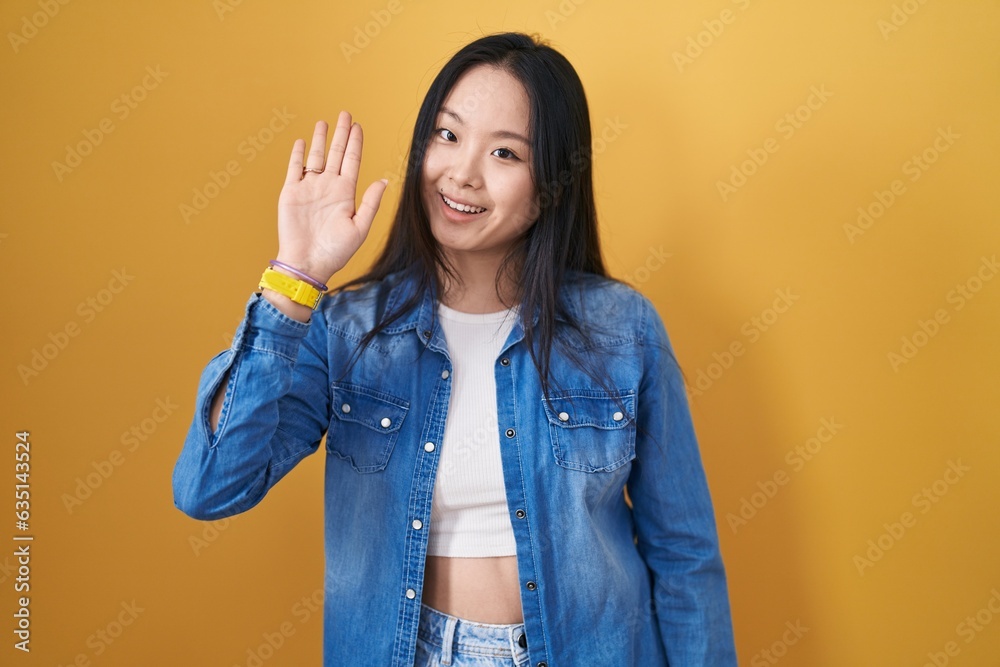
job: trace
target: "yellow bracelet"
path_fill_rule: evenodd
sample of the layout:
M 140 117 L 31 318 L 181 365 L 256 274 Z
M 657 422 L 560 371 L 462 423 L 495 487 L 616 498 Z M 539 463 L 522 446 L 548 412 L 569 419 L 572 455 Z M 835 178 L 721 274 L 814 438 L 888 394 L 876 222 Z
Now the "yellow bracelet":
M 259 283 L 258 288 L 267 288 L 286 296 L 294 302 L 316 309 L 324 294 L 306 282 L 292 277 L 268 267 L 264 272 Z

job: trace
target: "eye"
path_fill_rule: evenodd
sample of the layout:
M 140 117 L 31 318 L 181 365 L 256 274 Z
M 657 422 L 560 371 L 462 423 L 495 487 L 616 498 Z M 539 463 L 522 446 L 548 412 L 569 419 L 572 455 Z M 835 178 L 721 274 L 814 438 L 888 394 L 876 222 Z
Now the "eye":
M 447 133 L 442 137 L 447 141 L 452 141 L 452 139 L 456 138 L 452 132 L 446 128 L 438 128 L 434 130 L 434 134 L 440 135 L 443 133 Z
M 505 160 L 516 160 L 520 159 L 509 149 L 505 148 L 497 148 L 493 153 L 495 154 L 501 152 L 507 155 L 496 155 Z

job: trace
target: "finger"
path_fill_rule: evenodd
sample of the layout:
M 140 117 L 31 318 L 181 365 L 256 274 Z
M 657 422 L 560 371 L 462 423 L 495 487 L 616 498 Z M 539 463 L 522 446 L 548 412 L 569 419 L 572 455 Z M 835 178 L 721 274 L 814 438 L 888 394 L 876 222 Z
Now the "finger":
M 366 190 L 362 198 L 362 201 L 355 214 L 354 220 L 364 235 L 367 235 L 376 214 L 379 208 L 382 197 L 387 187 L 387 180 L 381 179 L 371 184 Z
M 302 139 L 296 139 L 293 145 L 289 162 L 288 169 L 286 176 L 286 184 L 300 181 L 303 174 L 303 166 L 302 166 L 305 149 L 305 141 Z
M 316 125 L 305 167 L 312 169 L 324 169 L 324 158 L 326 147 L 327 123 L 322 120 L 316 122 Z M 302 175 L 300 170 L 300 176 Z
M 350 113 L 346 111 L 341 111 L 339 116 L 337 125 L 331 143 L 329 155 L 327 161 L 327 167 L 334 174 L 340 174 L 341 165 L 352 126 Z
M 340 170 L 340 174 L 346 176 L 355 182 L 357 182 L 359 176 L 363 145 L 363 132 L 360 124 L 354 123 L 351 128 L 346 148 Z

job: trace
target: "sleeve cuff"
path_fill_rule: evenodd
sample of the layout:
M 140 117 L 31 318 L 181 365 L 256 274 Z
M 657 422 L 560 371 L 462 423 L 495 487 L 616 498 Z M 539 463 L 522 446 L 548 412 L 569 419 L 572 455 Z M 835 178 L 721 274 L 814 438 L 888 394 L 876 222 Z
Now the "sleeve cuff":
M 286 315 L 276 308 L 259 292 L 254 292 L 247 300 L 243 319 L 234 334 L 231 349 L 235 352 L 241 349 L 251 349 L 270 352 L 295 359 L 300 342 L 307 335 L 311 322 L 301 322 Z

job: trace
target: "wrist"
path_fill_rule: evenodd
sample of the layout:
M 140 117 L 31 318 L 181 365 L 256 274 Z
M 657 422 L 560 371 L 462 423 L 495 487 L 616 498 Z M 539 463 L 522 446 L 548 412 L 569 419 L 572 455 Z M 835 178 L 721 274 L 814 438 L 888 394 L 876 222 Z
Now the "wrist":
M 293 303 L 315 309 L 328 291 L 325 285 L 317 286 L 312 279 L 304 279 L 298 275 L 289 275 L 277 269 L 273 266 L 269 266 L 263 273 L 258 285 L 259 288 L 269 290 L 277 295 L 281 295 L 289 299 Z M 288 267 L 295 274 L 299 274 L 294 268 Z
M 307 306 L 295 302 L 287 296 L 265 287 L 261 288 L 261 296 L 283 314 L 298 321 L 306 323 L 310 321 L 313 310 Z
M 309 277 L 311 282 L 317 283 L 317 287 L 328 284 L 335 272 L 331 272 L 327 269 L 318 268 L 311 263 L 300 259 L 283 257 L 280 253 L 275 260 L 281 264 L 271 264 L 273 269 L 295 278 L 303 279 L 303 274 Z

